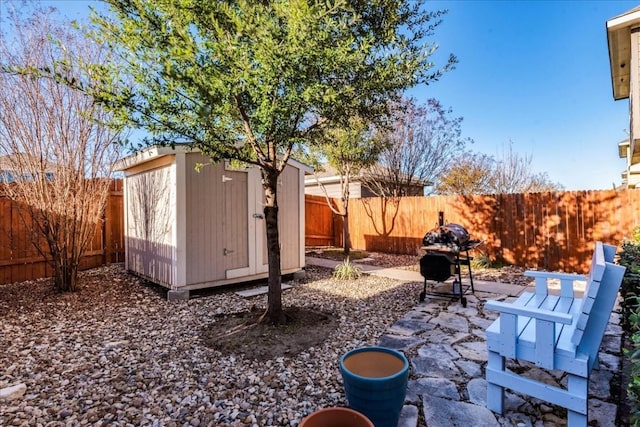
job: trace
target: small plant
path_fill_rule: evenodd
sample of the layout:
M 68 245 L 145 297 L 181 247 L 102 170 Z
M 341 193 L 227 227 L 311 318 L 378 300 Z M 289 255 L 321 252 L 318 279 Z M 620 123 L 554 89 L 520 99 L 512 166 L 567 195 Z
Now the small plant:
M 333 275 L 334 278 L 342 280 L 354 280 L 359 278 L 362 274 L 361 269 L 357 266 L 350 263 L 349 258 L 346 258 L 343 263 L 337 265 L 334 270 Z
M 471 262 L 471 266 L 472 268 L 483 269 L 481 268 L 487 269 L 492 267 L 492 263 L 491 260 L 488 255 L 484 253 L 480 253 L 479 255 L 474 256 L 473 260 Z

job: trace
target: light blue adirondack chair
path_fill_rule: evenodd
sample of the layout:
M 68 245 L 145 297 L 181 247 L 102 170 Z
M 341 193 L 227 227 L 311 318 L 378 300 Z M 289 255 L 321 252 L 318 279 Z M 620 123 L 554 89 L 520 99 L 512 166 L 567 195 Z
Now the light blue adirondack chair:
M 487 301 L 484 308 L 501 312 L 500 316 L 487 330 L 488 363 L 486 370 L 488 408 L 502 415 L 504 402 L 504 388 L 535 397 L 568 409 L 568 427 L 586 427 L 588 415 L 588 383 L 591 370 L 597 365 L 599 348 L 623 278 L 625 268 L 612 263 L 617 248 L 597 241 L 583 298 L 575 297 L 573 287 L 574 280 L 585 280 L 584 276 L 572 274 L 540 272 L 525 272 L 529 276 L 535 277 L 535 292 L 524 293 L 512 303 Z M 519 375 L 505 368 L 505 358 L 525 360 L 547 370 L 562 370 L 568 373 L 568 385 L 566 389 L 549 385 Z M 548 279 L 558 279 L 561 283 L 560 295 L 551 295 L 548 291 Z

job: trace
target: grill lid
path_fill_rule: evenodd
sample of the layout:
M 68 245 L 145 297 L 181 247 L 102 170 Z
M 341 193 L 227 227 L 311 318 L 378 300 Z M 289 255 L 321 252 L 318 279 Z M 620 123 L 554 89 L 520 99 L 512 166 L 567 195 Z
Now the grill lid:
M 426 233 L 423 239 L 423 246 L 440 245 L 444 245 L 452 248 L 453 249 L 458 249 L 464 247 L 469 242 L 470 236 L 466 229 L 458 224 L 450 223 L 434 228 Z

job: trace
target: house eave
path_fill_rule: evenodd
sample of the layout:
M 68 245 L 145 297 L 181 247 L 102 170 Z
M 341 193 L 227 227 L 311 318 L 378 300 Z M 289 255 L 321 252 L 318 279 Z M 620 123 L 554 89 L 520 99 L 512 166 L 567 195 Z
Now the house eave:
M 630 91 L 630 77 L 631 39 L 630 34 L 632 30 L 640 26 L 640 11 L 636 8 L 622 15 L 613 18 L 607 21 L 606 25 L 610 64 L 612 86 L 614 99 L 617 100 L 628 98 Z
M 627 158 L 629 149 L 630 143 L 628 139 L 618 142 L 619 158 Z

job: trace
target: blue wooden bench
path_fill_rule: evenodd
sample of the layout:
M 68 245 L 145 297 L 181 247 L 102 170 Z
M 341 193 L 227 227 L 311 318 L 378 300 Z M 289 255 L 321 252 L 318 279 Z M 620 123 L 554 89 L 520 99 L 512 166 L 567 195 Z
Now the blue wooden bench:
M 597 366 L 598 353 L 625 271 L 624 267 L 612 263 L 617 248 L 597 241 L 588 277 L 572 274 L 528 271 L 524 274 L 535 278 L 535 292 L 526 292 L 511 303 L 487 301 L 484 308 L 500 312 L 500 316 L 487 329 L 488 364 L 486 370 L 487 392 L 487 408 L 502 415 L 505 388 L 549 402 L 568 409 L 568 427 L 587 426 L 588 410 L 588 383 L 591 370 Z M 544 369 L 565 371 L 568 375 L 567 389 L 535 381 L 506 369 L 505 358 L 529 361 Z M 574 295 L 573 283 L 577 280 L 587 280 L 584 297 L 579 298 Z M 549 279 L 559 280 L 561 287 L 559 295 L 549 294 Z

